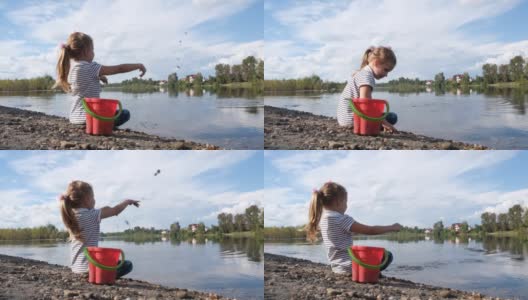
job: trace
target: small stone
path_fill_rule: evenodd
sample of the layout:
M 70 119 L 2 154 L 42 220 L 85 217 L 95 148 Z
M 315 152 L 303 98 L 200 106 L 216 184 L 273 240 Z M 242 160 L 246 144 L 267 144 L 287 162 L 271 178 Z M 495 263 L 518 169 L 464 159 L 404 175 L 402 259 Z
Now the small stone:
M 71 148 L 75 146 L 75 144 L 71 142 L 67 141 L 60 141 L 60 147 L 63 148 Z
M 64 293 L 64 297 L 74 297 L 79 295 L 79 292 L 75 291 L 68 290 L 64 290 L 63 295 Z
M 452 298 L 456 297 L 452 291 L 448 290 L 443 290 L 438 293 L 439 295 L 440 296 L 444 298 Z
M 327 295 L 332 296 L 338 295 L 342 293 L 341 291 L 331 288 L 327 288 Z

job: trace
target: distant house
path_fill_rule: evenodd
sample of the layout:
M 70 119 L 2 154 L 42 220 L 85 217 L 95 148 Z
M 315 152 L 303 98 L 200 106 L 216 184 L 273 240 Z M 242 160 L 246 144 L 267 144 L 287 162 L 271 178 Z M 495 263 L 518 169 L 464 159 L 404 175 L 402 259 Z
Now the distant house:
M 451 230 L 455 231 L 457 233 L 461 230 L 462 224 L 460 223 L 455 223 L 451 225 Z
M 160 80 L 159 83 L 160 86 L 166 85 L 167 83 L 167 81 L 165 80 Z
M 187 75 L 185 79 L 188 83 L 193 83 L 196 77 L 197 76 L 193 74 L 191 75 Z
M 193 231 L 193 233 L 196 232 L 197 228 L 198 228 L 198 224 L 190 224 L 188 227 L 189 231 L 190 229 L 192 233 Z
M 425 86 L 430 86 L 434 83 L 433 82 L 432 80 L 426 80 L 425 84 L 427 85 Z
M 428 228 L 427 229 L 426 228 L 424 232 L 426 233 L 424 234 L 430 234 L 434 231 L 432 229 Z
M 458 74 L 454 75 L 452 79 L 458 83 L 460 83 L 463 77 L 463 75 L 461 74 Z
M 162 234 L 163 236 L 167 234 L 168 232 L 164 230 L 161 232 L 161 236 Z

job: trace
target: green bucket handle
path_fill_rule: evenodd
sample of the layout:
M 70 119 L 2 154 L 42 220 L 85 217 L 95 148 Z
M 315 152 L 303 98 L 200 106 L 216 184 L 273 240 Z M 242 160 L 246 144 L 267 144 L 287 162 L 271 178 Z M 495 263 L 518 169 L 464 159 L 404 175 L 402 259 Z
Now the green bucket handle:
M 90 256 L 89 252 L 87 249 L 87 247 L 85 247 L 83 251 L 89 262 L 91 263 L 95 266 L 101 269 L 108 271 L 112 271 L 116 270 L 122 266 L 125 260 L 125 255 L 123 251 L 121 250 L 120 250 L 122 258 L 120 262 L 117 266 L 113 267 L 103 265 L 99 263 L 94 259 Z
M 364 114 L 356 108 L 353 102 L 353 99 L 351 99 L 349 104 L 354 113 L 358 115 L 360 117 L 369 121 L 377 122 L 382 121 L 383 121 L 389 112 L 389 104 L 387 101 L 383 100 L 381 101 L 384 101 L 387 109 L 386 108 L 386 112 L 380 117 L 370 117 Z
M 356 257 L 354 255 L 352 250 L 351 252 L 351 247 L 350 247 L 346 250 L 348 250 L 348 253 L 352 260 L 352 261 L 365 268 L 373 270 L 377 270 L 381 268 L 388 260 L 387 250 L 384 249 L 384 260 L 378 265 L 373 265 L 367 264 L 363 262 Z
M 85 98 L 83 98 L 82 103 L 83 108 L 85 111 L 87 113 L 94 118 L 95 118 L 102 121 L 114 121 L 119 117 L 122 112 L 122 107 L 121 102 L 117 100 L 119 109 L 117 115 L 116 115 L 112 117 L 106 117 L 97 115 L 97 114 L 90 110 L 90 109 L 86 103 Z

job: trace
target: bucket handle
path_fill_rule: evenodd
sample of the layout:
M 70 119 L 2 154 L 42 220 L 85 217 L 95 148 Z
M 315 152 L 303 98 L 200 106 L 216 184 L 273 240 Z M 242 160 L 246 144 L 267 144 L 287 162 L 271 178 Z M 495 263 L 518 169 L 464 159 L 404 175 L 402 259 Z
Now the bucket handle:
M 85 247 L 83 251 L 89 262 L 91 263 L 95 266 L 101 269 L 108 271 L 112 271 L 116 270 L 123 265 L 123 264 L 125 260 L 125 255 L 123 251 L 121 250 L 120 249 L 122 259 L 118 265 L 114 267 L 108 266 L 103 265 L 98 262 L 90 256 L 89 252 L 86 247 Z
M 355 113 L 360 117 L 369 121 L 380 122 L 378 121 L 383 121 L 389 112 L 389 104 L 387 101 L 383 100 L 381 101 L 384 101 L 386 106 L 386 112 L 380 117 L 371 117 L 364 114 L 356 108 L 353 102 L 353 99 L 351 99 L 349 104 L 354 113 Z
M 102 121 L 114 121 L 119 117 L 122 112 L 122 106 L 120 101 L 118 101 L 117 100 L 119 109 L 117 114 L 115 116 L 111 117 L 106 117 L 97 115 L 97 114 L 90 110 L 90 109 L 86 103 L 85 98 L 83 98 L 82 103 L 82 105 L 86 113 L 95 118 Z
M 387 252 L 384 248 L 384 258 L 382 262 L 378 265 L 371 265 L 363 262 L 354 255 L 352 249 L 351 251 L 351 247 L 350 247 L 346 250 L 348 250 L 348 253 L 352 260 L 352 261 L 365 268 L 373 270 L 377 270 L 381 268 L 388 260 L 388 257 Z

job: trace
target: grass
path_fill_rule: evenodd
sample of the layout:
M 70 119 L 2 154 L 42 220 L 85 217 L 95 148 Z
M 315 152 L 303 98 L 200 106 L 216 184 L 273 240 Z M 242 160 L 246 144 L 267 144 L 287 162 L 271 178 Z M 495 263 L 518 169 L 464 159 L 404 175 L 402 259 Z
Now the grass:
M 237 232 L 225 233 L 222 235 L 226 236 L 238 238 L 241 237 L 250 237 L 252 238 L 256 236 L 256 232 L 252 231 L 247 231 L 243 232 Z

